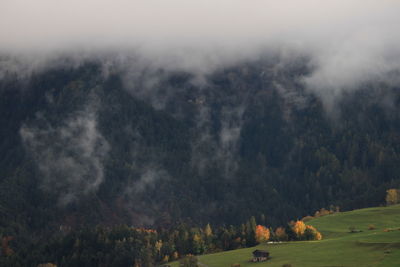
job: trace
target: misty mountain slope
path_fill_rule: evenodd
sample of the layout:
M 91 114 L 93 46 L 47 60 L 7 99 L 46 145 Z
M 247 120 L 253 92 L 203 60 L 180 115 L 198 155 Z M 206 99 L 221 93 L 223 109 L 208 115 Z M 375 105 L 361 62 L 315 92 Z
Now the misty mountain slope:
M 1 156 L 0 209 L 5 216 L 1 224 L 3 231 L 13 233 L 19 228 L 39 228 L 63 225 L 75 227 L 85 223 L 96 224 L 169 225 L 181 219 L 195 223 L 241 223 L 251 216 L 265 214 L 269 223 L 275 225 L 309 214 L 322 207 L 338 204 L 343 210 L 383 203 L 386 188 L 397 187 L 400 181 L 399 130 L 399 97 L 398 88 L 383 84 L 368 84 L 363 88 L 349 92 L 334 105 L 334 110 L 326 111 L 320 98 L 304 88 L 299 80 L 310 71 L 302 60 L 283 66 L 269 60 L 245 63 L 217 71 L 198 83 L 192 73 L 163 71 L 159 78 L 149 85 L 145 74 L 133 78 L 123 73 L 115 72 L 105 76 L 99 63 L 86 63 L 77 68 L 58 67 L 38 73 L 22 81 L 10 76 L 1 80 Z

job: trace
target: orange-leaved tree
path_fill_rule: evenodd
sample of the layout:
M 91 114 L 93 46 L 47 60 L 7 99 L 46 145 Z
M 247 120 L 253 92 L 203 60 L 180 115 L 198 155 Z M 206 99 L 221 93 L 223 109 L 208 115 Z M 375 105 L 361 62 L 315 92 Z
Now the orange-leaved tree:
M 306 225 L 306 229 L 304 235 L 304 236 L 306 240 L 321 240 L 322 238 L 322 236 L 320 232 L 318 232 L 316 228 L 310 225 Z
M 264 226 L 260 225 L 257 225 L 256 227 L 256 231 L 255 233 L 256 237 L 256 241 L 259 243 L 267 241 L 270 237 L 270 233 L 269 229 Z
M 276 228 L 275 233 L 276 238 L 280 241 L 285 241 L 289 238 L 288 237 L 286 233 L 285 228 L 281 227 L 277 227 L 279 228 Z

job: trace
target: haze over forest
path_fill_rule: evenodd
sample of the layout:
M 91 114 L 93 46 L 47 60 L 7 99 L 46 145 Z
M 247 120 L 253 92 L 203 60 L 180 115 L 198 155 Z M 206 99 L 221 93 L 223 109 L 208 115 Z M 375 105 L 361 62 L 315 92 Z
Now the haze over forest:
M 277 53 L 283 55 L 283 60 L 289 61 L 298 56 L 308 57 L 313 71 L 303 78 L 307 88 L 315 91 L 328 102 L 344 90 L 350 90 L 365 82 L 391 78 L 398 82 L 391 74 L 399 69 L 399 49 L 400 35 L 398 31 L 400 4 L 396 0 L 372 1 L 320 1 L 312 0 L 290 1 L 253 1 L 249 3 L 241 0 L 197 1 L 174 0 L 170 1 L 104 1 L 65 1 L 57 2 L 46 0 L 34 1 L 15 1 L 7 0 L 2 3 L 0 23 L 0 52 L 15 55 L 19 61 L 2 62 L 2 69 L 30 72 L 44 67 L 56 57 L 68 55 L 77 64 L 88 58 L 101 58 L 106 68 L 117 65 L 131 65 L 133 60 L 144 61 L 145 67 L 190 71 L 200 76 L 237 63 L 258 58 L 264 53 Z

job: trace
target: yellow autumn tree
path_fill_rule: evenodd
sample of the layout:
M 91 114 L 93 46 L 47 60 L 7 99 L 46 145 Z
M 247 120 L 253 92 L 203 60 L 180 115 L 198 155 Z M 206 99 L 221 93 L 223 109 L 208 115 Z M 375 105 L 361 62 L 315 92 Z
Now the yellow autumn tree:
M 387 192 L 386 197 L 386 201 L 387 205 L 391 205 L 399 203 L 400 198 L 399 194 L 399 190 L 397 189 L 389 189 L 385 192 Z
M 270 236 L 270 232 L 269 229 L 264 226 L 260 225 L 257 225 L 256 227 L 256 231 L 255 233 L 256 237 L 256 241 L 260 243 L 269 240 Z
M 306 229 L 306 226 L 304 222 L 302 221 L 296 221 L 294 224 L 292 229 L 294 233 L 295 233 L 298 238 L 301 238 L 303 235 Z
M 204 231 L 205 236 L 207 237 L 211 237 L 212 235 L 212 230 L 210 224 L 208 223 L 205 228 Z
M 160 252 L 162 245 L 162 240 L 158 240 L 158 242 L 157 240 L 155 244 L 155 248 L 157 252 L 157 253 L 161 253 Z
M 201 254 L 203 253 L 205 248 L 204 246 L 204 242 L 199 234 L 194 234 L 193 239 L 193 250 L 195 254 Z
M 212 229 L 209 223 L 208 223 L 204 229 L 204 236 L 205 236 L 204 240 L 206 247 L 206 249 L 213 249 L 213 241 L 212 243 L 213 238 L 213 234 Z

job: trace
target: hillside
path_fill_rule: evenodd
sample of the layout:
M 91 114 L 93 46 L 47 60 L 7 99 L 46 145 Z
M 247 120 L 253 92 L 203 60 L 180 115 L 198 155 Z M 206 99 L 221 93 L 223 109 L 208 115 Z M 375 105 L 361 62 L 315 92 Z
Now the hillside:
M 386 189 L 400 187 L 400 95 L 397 87 L 386 84 L 370 84 L 348 93 L 334 105 L 334 112 L 326 110 L 320 98 L 306 88 L 299 81 L 310 72 L 306 59 L 298 59 L 285 64 L 277 57 L 260 57 L 260 59 L 218 70 L 206 77 L 204 84 L 194 83 L 192 73 L 164 71 L 139 73 L 129 80 L 123 72 L 114 71 L 105 77 L 100 63 L 90 61 L 75 68 L 55 67 L 35 73 L 23 80 L 10 74 L 0 81 L 0 129 L 0 205 L 3 216 L 0 220 L 0 230 L 13 236 L 22 231 L 57 229 L 61 224 L 71 228 L 81 225 L 114 224 L 125 223 L 130 225 L 153 227 L 170 225 L 181 220 L 203 224 L 240 224 L 252 216 L 259 218 L 264 214 L 272 226 L 282 224 L 293 218 L 300 218 L 322 207 L 339 206 L 342 211 L 383 204 Z M 152 76 L 159 77 L 150 88 L 147 84 Z
M 239 263 L 241 267 L 262 266 L 277 266 L 281 267 L 284 264 L 290 264 L 294 267 L 307 266 L 305 267 L 322 266 L 398 266 L 400 262 L 400 204 L 395 206 L 371 208 L 357 210 L 329 215 L 313 219 L 307 223 L 314 226 L 322 232 L 324 239 L 320 241 L 314 241 L 294 242 L 275 244 L 265 244 L 252 248 L 242 249 L 220 253 L 201 256 L 199 258 L 201 266 L 216 267 L 230 266 L 234 263 Z M 272 260 L 262 263 L 253 263 L 248 261 L 252 256 L 252 251 L 256 249 L 267 249 L 271 254 Z M 349 233 L 350 225 L 361 231 L 357 233 Z M 368 230 L 369 225 L 375 224 L 376 230 Z M 384 229 L 396 229 L 392 231 L 385 232 Z

